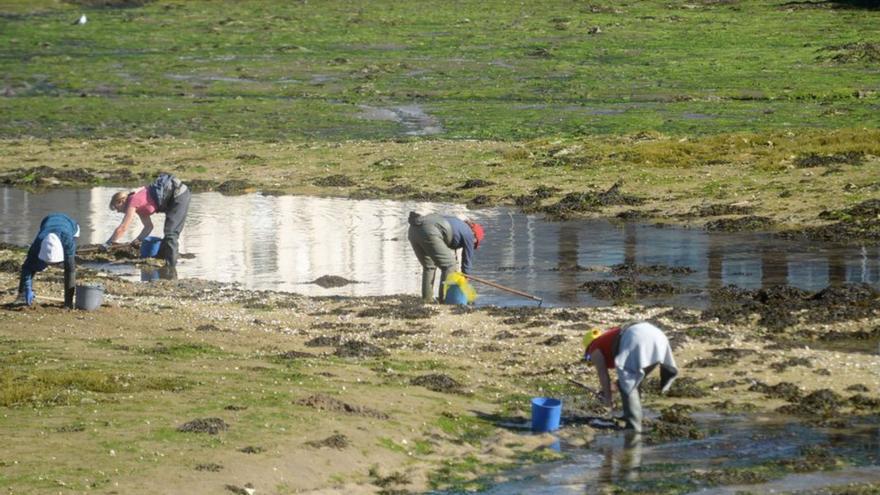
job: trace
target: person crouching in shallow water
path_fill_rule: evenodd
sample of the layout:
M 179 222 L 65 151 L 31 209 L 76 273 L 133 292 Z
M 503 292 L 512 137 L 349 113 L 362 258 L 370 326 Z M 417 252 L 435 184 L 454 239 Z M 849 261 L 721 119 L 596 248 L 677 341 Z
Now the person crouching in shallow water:
M 438 302 L 443 303 L 443 284 L 450 272 L 455 271 L 456 259 L 454 250 L 462 248 L 461 271 L 465 274 L 470 274 L 475 254 L 484 237 L 484 228 L 479 224 L 468 220 L 464 221 L 452 216 L 444 216 L 437 214 L 421 215 L 415 212 L 409 212 L 408 239 L 423 269 L 422 273 L 421 296 L 423 300 L 431 301 L 436 272 L 436 268 L 440 268 L 441 274 Z
M 161 174 L 152 184 L 129 192 L 121 191 L 113 195 L 109 205 L 110 209 L 124 214 L 122 221 L 103 246 L 108 248 L 124 235 L 136 213 L 144 226 L 141 231 L 131 243 L 136 249 L 154 228 L 150 216 L 156 212 L 165 213 L 164 234 L 159 251 L 159 257 L 165 260 L 167 268 L 175 269 L 178 256 L 179 237 L 184 227 L 192 195 L 187 186 L 174 176 L 169 174 Z
M 33 277 L 35 273 L 46 269 L 49 264 L 64 263 L 64 306 L 69 309 L 73 308 L 76 279 L 75 255 L 76 251 L 76 240 L 79 236 L 80 229 L 77 223 L 66 215 L 59 213 L 54 213 L 45 217 L 41 222 L 39 231 L 29 249 L 21 270 L 18 297 L 16 303 L 29 305 L 33 304 L 35 297 L 33 289 Z
M 621 398 L 623 417 L 627 429 L 642 432 L 642 411 L 639 390 L 643 380 L 655 367 L 660 366 L 660 392 L 665 393 L 679 374 L 668 339 L 659 328 L 648 322 L 634 322 L 606 330 L 592 329 L 584 338 L 584 359 L 592 363 L 597 371 L 602 390 L 598 393 L 607 408 L 613 407 L 609 369 L 616 369 L 618 378 L 617 385 Z

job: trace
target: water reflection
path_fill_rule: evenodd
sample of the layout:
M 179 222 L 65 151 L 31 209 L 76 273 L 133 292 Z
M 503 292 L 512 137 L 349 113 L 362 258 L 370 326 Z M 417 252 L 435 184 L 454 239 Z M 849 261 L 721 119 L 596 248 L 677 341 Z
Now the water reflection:
M 845 473 L 823 472 L 806 475 L 814 485 L 841 484 L 849 481 L 845 476 L 856 476 L 863 482 L 880 482 L 880 454 L 877 437 L 880 432 L 876 425 L 867 422 L 836 430 L 810 426 L 792 421 L 769 421 L 766 417 L 726 416 L 705 413 L 694 415 L 697 427 L 708 435 L 700 440 L 682 440 L 654 445 L 647 444 L 643 435 L 624 432 L 597 434 L 587 450 L 563 450 L 568 456 L 559 461 L 520 468 L 505 474 L 506 481 L 481 492 L 487 495 L 536 494 L 638 492 L 668 491 L 673 488 L 687 489 L 695 471 L 707 472 L 761 465 L 772 465 L 778 460 L 799 458 L 807 446 L 821 446 L 844 464 L 859 466 L 858 471 Z M 800 478 L 783 478 L 766 485 L 750 485 L 748 491 L 754 493 L 770 493 L 769 486 L 780 492 L 799 489 Z M 718 486 L 723 493 L 742 493 Z
M 195 258 L 181 260 L 177 275 L 238 283 L 247 288 L 291 291 L 311 295 L 381 295 L 418 292 L 420 268 L 406 239 L 406 216 L 410 210 L 468 215 L 487 226 L 487 237 L 477 254 L 475 274 L 544 298 L 544 305 L 604 305 L 579 288 L 585 281 L 615 278 L 606 268 L 621 263 L 691 268 L 692 274 L 658 277 L 693 291 L 670 302 L 702 307 L 706 290 L 732 284 L 751 289 L 786 283 L 809 291 L 840 283 L 867 283 L 880 287 L 880 246 L 837 246 L 780 240 L 754 234 L 721 234 L 692 229 L 663 228 L 629 223 L 623 224 L 598 221 L 548 222 L 504 208 L 468 211 L 461 205 L 386 201 L 359 201 L 331 198 L 249 195 L 229 197 L 214 193 L 195 194 L 181 242 L 181 252 L 194 254 Z M 25 244 L 31 241 L 43 216 L 53 211 L 65 211 L 81 223 L 83 243 L 104 242 L 121 218 L 106 207 L 115 189 L 99 188 L 32 193 L 4 187 L 0 191 L 0 241 Z M 535 302 L 478 285 L 478 304 L 531 305 Z M 338 288 L 322 288 L 309 282 L 325 275 L 335 275 L 362 282 Z M 154 271 L 139 272 L 128 266 L 123 273 L 132 280 L 153 280 L 161 275 Z M 161 232 L 162 217 L 153 221 Z M 139 228 L 131 228 L 128 235 L 134 238 Z

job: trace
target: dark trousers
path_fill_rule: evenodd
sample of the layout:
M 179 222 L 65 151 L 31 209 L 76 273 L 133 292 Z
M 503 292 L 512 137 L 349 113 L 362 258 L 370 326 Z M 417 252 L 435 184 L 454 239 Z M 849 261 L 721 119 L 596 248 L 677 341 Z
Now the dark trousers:
M 191 192 L 188 190 L 171 199 L 171 203 L 165 212 L 164 236 L 160 246 L 159 256 L 165 260 L 168 267 L 176 267 L 179 247 L 179 236 L 183 229 L 188 212 L 191 196 Z

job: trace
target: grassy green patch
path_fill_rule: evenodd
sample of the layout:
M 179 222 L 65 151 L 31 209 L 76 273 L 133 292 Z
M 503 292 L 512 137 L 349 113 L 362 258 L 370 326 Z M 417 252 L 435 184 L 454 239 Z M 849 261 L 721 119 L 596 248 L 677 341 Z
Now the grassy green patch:
M 370 368 L 375 372 L 384 373 L 390 370 L 396 373 L 406 373 L 422 371 L 444 370 L 449 369 L 449 366 L 439 361 L 433 360 L 383 360 Z
M 404 454 L 408 454 L 411 453 L 418 456 L 427 455 L 433 452 L 433 448 L 430 442 L 423 440 L 417 440 L 409 441 L 405 444 L 396 442 L 391 438 L 383 437 L 378 439 L 379 445 L 393 452 Z
M 0 136 L 81 137 L 177 136 L 190 138 L 319 139 L 380 139 L 434 132 L 449 138 L 526 139 L 548 135 L 618 134 L 649 130 L 678 135 L 796 127 L 833 128 L 878 124 L 876 9 L 789 9 L 756 0 L 688 5 L 655 0 L 623 4 L 609 2 L 575 5 L 566 0 L 510 5 L 502 0 L 403 2 L 383 0 L 360 4 L 339 0 L 316 2 L 223 2 L 221 9 L 208 2 L 128 2 L 132 8 L 85 8 L 90 22 L 79 27 L 70 24 L 81 13 L 78 6 L 44 0 L 6 3 L 0 27 L 6 41 L 0 67 L 4 75 Z
M 189 383 L 184 379 L 176 377 L 150 376 L 146 377 L 112 373 L 100 370 L 78 369 L 80 370 L 60 369 L 58 370 L 36 370 L 28 373 L 5 370 L 0 374 L 0 406 L 9 407 L 32 404 L 56 405 L 78 403 L 84 396 L 100 397 L 91 394 L 105 394 L 128 393 L 151 390 L 179 391 L 188 387 Z
M 476 492 L 489 488 L 493 483 L 486 476 L 491 473 L 500 471 L 504 466 L 492 464 L 482 463 L 474 455 L 468 455 L 463 457 L 444 461 L 442 467 L 429 475 L 429 483 L 432 488 L 442 490 L 453 493 Z
M 154 346 L 145 348 L 140 348 L 138 352 L 151 356 L 159 358 L 172 360 L 198 357 L 227 355 L 228 353 L 217 347 L 207 344 L 194 342 L 176 341 L 170 341 L 166 342 L 157 342 Z
M 452 437 L 454 442 L 475 445 L 493 433 L 494 429 L 494 425 L 489 421 L 473 416 L 466 416 L 448 412 L 442 412 L 437 421 L 437 425 L 443 432 Z

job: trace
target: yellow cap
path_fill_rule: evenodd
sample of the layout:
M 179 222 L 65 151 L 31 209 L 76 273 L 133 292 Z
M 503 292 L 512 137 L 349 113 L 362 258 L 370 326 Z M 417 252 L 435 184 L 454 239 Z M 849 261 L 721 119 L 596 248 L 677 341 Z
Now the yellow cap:
M 602 330 L 598 328 L 593 328 L 586 333 L 583 338 L 583 346 L 586 351 L 589 346 L 595 339 L 603 334 Z

